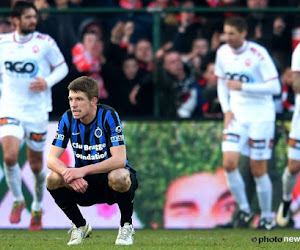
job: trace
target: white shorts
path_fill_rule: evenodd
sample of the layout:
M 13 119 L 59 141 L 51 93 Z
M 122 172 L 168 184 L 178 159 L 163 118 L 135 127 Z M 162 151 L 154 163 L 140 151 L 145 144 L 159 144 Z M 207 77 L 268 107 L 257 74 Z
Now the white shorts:
M 20 120 L 13 118 L 4 117 L 0 118 L 0 137 L 2 138 L 6 136 L 13 136 L 21 140 L 24 139 L 28 147 L 33 150 L 39 152 L 43 151 L 46 144 L 46 139 L 48 124 L 48 120 L 43 121 L 38 123 L 25 122 L 21 122 Z
M 255 122 L 251 123 L 249 122 L 241 123 L 234 120 L 229 124 L 228 128 L 223 131 L 222 152 L 228 152 L 230 151 L 235 152 L 239 152 L 243 155 L 247 156 L 254 160 L 267 160 L 271 158 L 272 152 L 273 143 L 275 127 L 275 122 L 268 121 L 262 122 Z
M 289 137 L 288 158 L 291 159 L 300 161 L 300 110 L 298 109 L 299 110 L 295 110 L 295 111 L 292 118 L 290 131 L 289 136 Z

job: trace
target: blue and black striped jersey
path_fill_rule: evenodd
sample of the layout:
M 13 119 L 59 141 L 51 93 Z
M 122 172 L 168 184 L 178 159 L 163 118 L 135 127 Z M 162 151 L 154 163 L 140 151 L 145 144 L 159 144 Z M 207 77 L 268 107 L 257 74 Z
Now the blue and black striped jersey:
M 114 146 L 122 145 L 126 144 L 121 122 L 117 113 L 114 109 L 109 106 L 101 104 L 97 104 L 97 114 L 94 120 L 89 124 L 84 124 L 79 121 L 81 120 L 74 119 L 70 110 L 66 111 L 61 118 L 58 125 L 58 129 L 52 144 L 59 147 L 66 148 L 70 139 L 74 153 L 75 159 L 75 167 L 80 167 L 100 162 L 111 157 L 110 148 Z M 130 168 L 128 160 L 126 160 L 127 168 Z

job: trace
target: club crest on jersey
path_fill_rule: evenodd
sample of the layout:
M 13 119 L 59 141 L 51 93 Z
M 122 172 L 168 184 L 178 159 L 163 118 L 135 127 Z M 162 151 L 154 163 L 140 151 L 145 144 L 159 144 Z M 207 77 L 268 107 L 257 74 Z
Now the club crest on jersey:
M 251 59 L 249 58 L 248 57 L 245 61 L 245 65 L 249 67 L 250 65 L 251 67 Z
M 32 52 L 34 53 L 38 53 L 39 51 L 39 47 L 35 45 L 35 46 L 32 47 Z
M 100 138 L 102 135 L 102 130 L 98 127 L 97 127 L 94 133 L 94 135 L 98 138 Z
M 122 127 L 121 126 L 117 126 L 115 129 L 116 134 L 117 133 L 120 133 L 122 131 Z

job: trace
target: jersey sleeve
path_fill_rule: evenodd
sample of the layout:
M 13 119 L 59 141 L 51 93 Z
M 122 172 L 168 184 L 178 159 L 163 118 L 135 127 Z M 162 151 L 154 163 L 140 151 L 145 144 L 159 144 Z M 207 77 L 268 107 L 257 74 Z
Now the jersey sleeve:
M 270 81 L 270 80 L 278 78 L 278 73 L 275 65 L 270 55 L 265 48 L 264 50 L 263 48 L 262 53 L 263 57 L 260 61 L 260 72 L 264 81 Z
M 71 129 L 68 113 L 67 115 L 67 111 L 62 117 L 59 122 L 57 131 L 56 132 L 55 137 L 53 141 L 52 145 L 59 147 L 66 148 L 69 140 L 70 138 L 70 129 Z
M 65 62 L 64 56 L 63 55 L 54 39 L 49 36 L 47 40 L 48 42 L 48 51 L 47 55 L 48 59 L 49 62 L 52 67 L 56 67 L 60 65 Z
M 119 116 L 117 112 L 113 110 L 111 110 L 107 112 L 105 119 L 105 129 L 108 134 L 109 142 L 110 147 L 122 145 L 126 145 L 123 129 Z
M 224 70 L 222 66 L 222 58 L 221 60 L 222 56 L 221 49 L 222 48 L 218 49 L 216 56 L 215 66 L 214 73 L 218 78 L 225 78 L 225 75 Z
M 292 59 L 291 66 L 292 71 L 296 72 L 300 72 L 300 44 L 298 44 L 294 51 L 292 55 Z

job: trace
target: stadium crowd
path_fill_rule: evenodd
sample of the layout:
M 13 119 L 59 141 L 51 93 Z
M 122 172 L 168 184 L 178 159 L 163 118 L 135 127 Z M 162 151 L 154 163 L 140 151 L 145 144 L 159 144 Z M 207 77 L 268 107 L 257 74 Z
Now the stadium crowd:
M 297 6 L 299 1 L 237 0 L 220 0 L 216 1 L 202 0 L 108 0 L 104 1 L 94 0 L 32 0 L 39 10 L 51 8 L 59 10 L 90 7 L 112 7 L 128 9 L 151 8 L 161 8 L 160 19 L 160 36 L 161 46 L 154 51 L 153 42 L 157 37 L 153 37 L 152 28 L 154 24 L 152 11 L 145 12 L 99 13 L 86 14 L 82 12 L 74 14 L 40 13 L 37 30 L 50 35 L 57 43 L 64 56 L 70 71 L 67 77 L 53 88 L 53 110 L 49 117 L 56 120 L 68 108 L 67 97 L 67 84 L 75 78 L 82 75 L 90 76 L 98 81 L 100 92 L 100 102 L 114 106 L 121 116 L 125 118 L 153 117 L 155 111 L 160 117 L 175 118 L 221 117 L 222 114 L 217 96 L 216 79 L 213 74 L 214 68 L 215 53 L 217 49 L 224 41 L 222 30 L 224 19 L 236 15 L 242 15 L 246 18 L 249 28 L 247 40 L 254 41 L 266 47 L 271 55 L 282 78 L 282 95 L 276 98 L 278 105 L 278 112 L 293 113 L 294 97 L 289 84 L 290 60 L 292 51 L 299 40 L 298 35 L 299 18 L 295 15 L 288 13 L 275 13 L 253 12 L 240 13 L 227 11 L 223 13 L 197 12 L 190 10 L 182 11 L 178 13 L 164 12 L 164 8 L 174 6 L 187 8 L 200 7 L 216 8 L 221 7 L 244 7 L 256 9 L 260 8 Z M 13 31 L 14 27 L 10 17 L 3 14 L 0 23 L 0 32 L 5 33 Z M 1 7 L 11 7 L 16 1 L 14 0 L 0 2 Z

